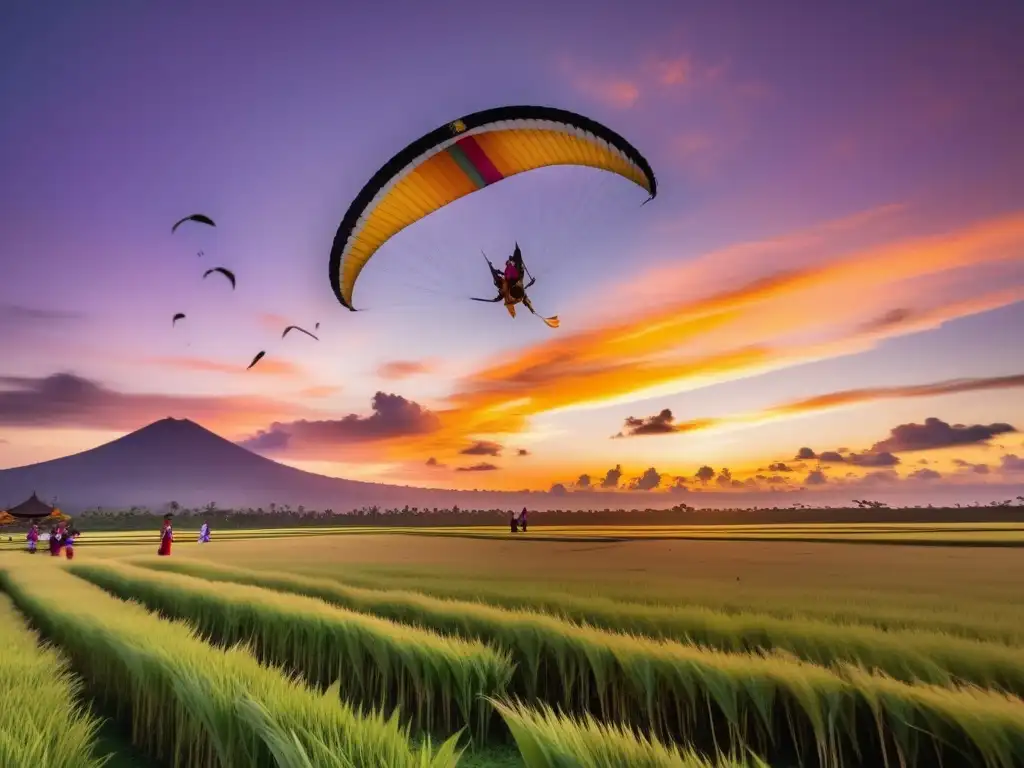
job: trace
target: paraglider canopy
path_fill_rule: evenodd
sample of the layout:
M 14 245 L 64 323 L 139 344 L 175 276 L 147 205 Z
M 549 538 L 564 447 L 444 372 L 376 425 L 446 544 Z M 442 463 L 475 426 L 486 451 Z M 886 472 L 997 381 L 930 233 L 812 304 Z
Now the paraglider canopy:
M 337 232 L 330 255 L 330 283 L 338 301 L 352 311 L 352 290 L 362 269 L 378 249 L 398 232 L 451 202 L 514 175 L 539 168 L 560 165 L 587 166 L 615 173 L 645 189 L 653 200 L 657 193 L 657 182 L 648 161 L 624 137 L 592 119 L 557 108 L 530 106 L 509 106 L 473 113 L 441 126 L 408 145 L 374 174 L 351 204 Z

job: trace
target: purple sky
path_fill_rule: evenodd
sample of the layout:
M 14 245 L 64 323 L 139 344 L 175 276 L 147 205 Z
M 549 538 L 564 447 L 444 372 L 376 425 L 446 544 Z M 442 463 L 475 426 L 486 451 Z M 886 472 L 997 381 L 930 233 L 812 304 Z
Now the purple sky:
M 868 450 L 897 426 L 936 417 L 949 424 L 1024 424 L 1021 387 L 1008 385 L 946 395 L 870 398 L 841 410 L 777 407 L 832 392 L 1024 374 L 1024 88 L 1024 6 L 1017 2 L 877 5 L 631 2 L 602 7 L 525 2 L 506 6 L 235 2 L 95 2 L 15 3 L 0 28 L 0 376 L 0 468 L 82 450 L 163 415 L 189 416 L 236 440 L 265 431 L 288 436 L 271 457 L 328 474 L 418 484 L 538 489 L 623 465 L 624 481 L 652 466 L 667 477 L 690 476 L 705 462 L 745 479 L 800 448 Z M 348 203 L 377 168 L 410 140 L 465 112 L 517 103 L 555 105 L 591 116 L 625 135 L 647 156 L 659 177 L 660 197 L 641 209 L 644 194 L 619 178 L 586 169 L 547 169 L 517 177 L 458 202 L 401 233 L 375 256 L 357 284 L 355 315 L 336 304 L 326 274 L 331 240 Z M 464 299 L 489 288 L 478 251 L 501 256 L 517 238 L 540 281 L 531 296 L 541 312 L 561 315 L 559 330 Z M 699 301 L 799 267 L 826 271 L 818 282 L 730 305 L 729 324 L 694 333 L 670 322 L 633 350 L 620 341 L 626 325 L 651 329 L 650 313 L 700 321 Z M 367 417 L 379 390 L 446 413 L 437 434 L 401 433 L 402 418 L 373 438 L 335 423 L 349 413 Z M 957 460 L 1000 466 L 1001 455 L 1024 455 L 1023 438 L 1014 434 L 1000 450 L 983 441 L 937 451 L 944 482 L 957 482 Z M 667 407 L 678 422 L 713 418 L 730 422 L 683 433 L 610 440 L 628 417 L 647 418 Z M 477 439 L 506 445 L 494 472 L 455 474 L 462 448 Z M 101 401 L 32 380 L 67 371 L 107 388 Z M 321 341 L 280 336 L 280 319 L 321 329 Z M 171 237 L 172 221 L 199 210 L 217 220 L 217 230 L 187 224 Z M 239 290 L 200 275 L 215 264 L 236 270 Z M 423 373 L 396 379 L 379 370 L 392 361 L 416 362 Z M 662 376 L 651 369 L 674 355 L 693 367 Z M 496 426 L 482 416 L 500 404 L 519 417 Z M 265 372 L 241 370 L 260 349 L 268 350 Z M 898 309 L 897 320 L 868 333 L 865 327 Z M 542 383 L 522 373 L 546 358 Z M 299 417 L 328 423 L 315 430 L 290 424 Z M 856 265 L 846 272 L 825 267 L 844 258 Z M 190 316 L 172 331 L 169 318 L 179 310 Z M 904 477 L 919 458 L 909 455 L 898 469 Z M 449 469 L 425 467 L 432 455 Z

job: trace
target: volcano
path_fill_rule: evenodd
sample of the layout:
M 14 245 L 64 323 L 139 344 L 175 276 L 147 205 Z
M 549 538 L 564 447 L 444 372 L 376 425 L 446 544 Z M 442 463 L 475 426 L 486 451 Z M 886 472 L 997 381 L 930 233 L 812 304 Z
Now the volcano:
M 405 506 L 494 505 L 499 497 L 510 504 L 523 494 L 437 490 L 353 481 L 310 473 L 272 461 L 247 450 L 186 419 L 166 418 L 91 450 L 50 461 L 0 471 L 0 508 L 18 503 L 34 493 L 47 502 L 55 500 L 63 511 L 75 512 L 98 507 L 110 508 L 147 507 L 156 510 L 173 500 L 186 507 L 202 506 L 214 501 L 220 508 L 266 508 L 272 503 L 343 512 L 366 505 Z

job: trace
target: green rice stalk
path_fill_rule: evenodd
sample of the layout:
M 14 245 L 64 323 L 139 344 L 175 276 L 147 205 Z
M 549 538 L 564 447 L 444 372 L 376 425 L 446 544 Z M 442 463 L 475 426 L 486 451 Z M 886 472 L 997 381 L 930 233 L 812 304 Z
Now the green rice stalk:
M 351 703 L 399 712 L 416 730 L 448 734 L 468 727 L 476 739 L 484 739 L 494 712 L 482 697 L 502 695 L 514 671 L 507 652 L 497 651 L 479 641 L 452 637 L 332 606 L 322 600 L 236 584 L 212 582 L 187 576 L 153 571 L 116 563 L 70 564 L 71 572 L 121 597 L 138 600 L 165 615 L 189 621 L 220 644 L 249 643 L 260 659 L 299 672 L 309 681 L 324 687 L 339 679 L 346 699 Z
M 509 650 L 517 664 L 510 691 L 529 700 L 539 699 L 574 715 L 592 714 L 598 718 L 641 728 L 660 739 L 722 749 L 748 746 L 763 756 L 794 753 L 802 759 L 826 765 L 840 765 L 844 760 L 861 759 L 879 764 L 889 757 L 967 753 L 984 765 L 1001 766 L 1007 751 L 997 744 L 1013 744 L 1024 757 L 1024 702 L 1013 696 L 959 686 L 949 678 L 945 687 L 903 682 L 889 676 L 868 673 L 848 664 L 824 668 L 784 652 L 729 652 L 669 640 L 609 632 L 546 615 L 463 602 L 441 600 L 412 593 L 389 593 L 345 587 L 333 582 L 281 574 L 242 571 L 182 560 L 159 570 L 186 571 L 225 582 L 240 579 L 283 590 L 302 591 L 344 605 L 430 627 L 487 640 Z M 1003 715 L 994 727 L 999 736 L 990 744 L 989 735 L 973 726 L 970 715 L 980 694 Z M 940 700 L 921 691 L 950 690 L 950 700 Z
M 820 621 L 778 618 L 762 615 L 732 615 L 696 608 L 659 611 L 636 611 L 637 605 L 614 604 L 596 612 L 574 613 L 563 618 L 617 632 L 677 640 L 729 651 L 783 650 L 816 664 L 852 663 L 904 681 L 940 684 L 968 683 L 1024 695 L 1024 649 L 929 632 L 890 632 L 867 626 L 841 626 Z M 186 560 L 171 562 L 149 558 L 132 561 L 151 569 L 169 570 L 212 580 L 253 585 L 316 597 L 352 610 L 363 611 L 448 632 L 459 632 L 509 646 L 507 626 L 522 626 L 523 609 L 501 611 L 498 607 L 429 597 L 415 592 L 372 590 L 291 574 L 246 570 Z M 517 658 L 517 664 L 528 663 L 532 660 Z
M 579 768 L 619 768 L 626 765 L 632 768 L 769 768 L 766 763 L 754 756 L 744 759 L 721 756 L 707 758 L 692 750 L 666 745 L 623 726 L 602 724 L 588 714 L 581 718 L 559 715 L 546 704 L 532 710 L 518 701 L 492 701 L 495 707 L 512 732 L 527 768 L 560 768 L 564 766 L 575 766 Z
M 340 702 L 337 690 L 319 694 L 274 668 L 260 664 L 243 648 L 219 649 L 206 644 L 189 624 L 164 620 L 135 603 L 122 601 L 46 562 L 0 570 L 0 585 L 48 638 L 60 644 L 96 696 L 131 723 L 132 741 L 141 750 L 178 768 L 275 768 L 278 764 L 264 737 L 238 709 L 238 702 L 247 696 L 264 707 L 281 733 L 294 734 L 306 755 L 316 755 L 321 744 L 357 766 L 395 766 L 399 768 L 451 768 L 455 763 L 452 743 L 435 753 L 428 741 L 417 749 L 411 745 L 407 729 L 377 713 L 361 714 Z
M 95 755 L 97 734 L 101 723 L 80 702 L 82 683 L 66 669 L 67 659 L 54 648 L 39 644 L 37 635 L 29 629 L 8 597 L 0 594 L 0 737 L 0 767 L 13 768 L 101 768 L 111 757 Z
M 555 590 L 549 583 L 539 590 L 536 584 L 495 583 L 449 575 L 437 577 L 415 571 L 396 573 L 390 570 L 386 573 L 346 573 L 339 579 L 348 584 L 376 589 L 408 589 L 411 581 L 416 591 L 444 598 L 455 598 L 515 608 L 543 611 L 568 618 L 590 617 L 590 622 L 604 626 L 603 618 L 608 617 L 617 629 L 625 619 L 665 626 L 664 636 L 673 636 L 676 614 L 703 613 L 738 615 L 748 618 L 769 617 L 784 620 L 808 620 L 847 625 L 863 625 L 891 631 L 913 630 L 1019 646 L 1024 644 L 1024 631 L 1009 594 L 1004 601 L 984 604 L 971 601 L 970 610 L 951 613 L 948 594 L 942 595 L 914 596 L 915 604 L 897 603 L 871 591 L 845 591 L 838 600 L 833 593 L 826 599 L 810 594 L 788 595 L 782 600 L 770 594 L 751 596 L 742 601 L 718 583 L 708 582 L 693 586 L 694 591 L 683 598 L 670 598 L 663 594 L 646 600 L 638 596 L 623 597 L 618 589 L 611 597 Z

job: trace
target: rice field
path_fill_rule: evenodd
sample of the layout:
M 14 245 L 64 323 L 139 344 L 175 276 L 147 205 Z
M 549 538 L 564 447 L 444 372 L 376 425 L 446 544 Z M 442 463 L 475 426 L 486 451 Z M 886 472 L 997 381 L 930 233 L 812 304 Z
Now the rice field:
M 821 543 L 879 543 L 923 546 L 1024 547 L 1024 523 L 947 523 L 849 524 L 802 524 L 738 525 L 713 525 L 573 526 L 534 525 L 528 534 L 511 534 L 506 526 L 460 526 L 416 527 L 332 526 L 256 529 L 227 529 L 214 531 L 217 541 L 259 540 L 332 535 L 358 536 L 407 535 L 525 541 L 571 541 L 615 542 L 645 540 L 746 541 L 779 541 Z M 82 544 L 137 546 L 156 541 L 155 531 L 86 531 Z M 5 535 L 0 529 L 0 551 L 24 549 L 24 532 Z M 180 541 L 196 541 L 198 528 L 176 528 L 176 538 Z
M 75 561 L 0 552 L 0 638 L 11 651 L 0 663 L 0 691 L 17 697 L 15 737 L 0 743 L 0 765 L 99 766 L 119 745 L 98 738 L 100 716 L 153 766 L 351 766 L 708 767 L 1024 766 L 1024 561 L 1013 547 L 970 546 L 970 536 L 1024 536 L 1011 525 L 983 526 L 770 526 L 722 532 L 708 529 L 534 528 L 524 537 L 493 529 L 434 529 L 415 536 L 391 529 L 231 531 L 202 546 L 179 533 L 172 558 L 154 557 L 155 537 L 116 533 L 81 539 Z M 920 539 L 942 534 L 956 546 L 893 546 L 900 535 Z M 25 739 L 20 727 L 31 718 L 33 730 L 65 739 Z

